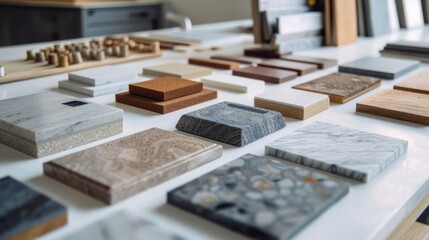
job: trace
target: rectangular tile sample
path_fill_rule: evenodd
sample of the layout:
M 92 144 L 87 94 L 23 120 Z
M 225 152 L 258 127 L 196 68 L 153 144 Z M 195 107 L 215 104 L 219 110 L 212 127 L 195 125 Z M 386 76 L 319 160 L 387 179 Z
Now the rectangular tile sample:
M 219 145 L 183 135 L 156 128 L 152 128 L 147 130 L 76 153 L 43 164 L 44 174 L 65 184 L 108 204 L 112 204 L 124 200 L 149 188 L 159 184 L 218 158 L 222 155 L 222 147 Z
M 394 90 L 386 89 L 358 103 L 357 104 L 356 111 L 390 118 L 397 119 L 420 124 L 429 126 L 429 95 L 399 90 Z
M 362 0 L 365 14 L 364 18 L 366 23 L 366 36 L 377 36 L 389 34 L 391 33 L 391 26 L 389 20 L 389 11 L 388 0 L 377 0 L 375 1 L 371 0 Z
M 419 67 L 420 62 L 411 60 L 407 60 L 391 58 L 377 57 L 366 57 L 359 59 L 339 66 L 339 72 L 349 73 L 368 76 L 377 77 L 385 79 L 394 79 L 403 75 Z
M 254 103 L 256 107 L 258 107 L 280 112 L 284 116 L 301 120 L 307 119 L 329 108 L 329 97 L 323 94 L 309 92 L 290 89 L 276 89 L 264 93 L 260 95 L 255 96 Z
M 282 83 L 291 80 L 295 79 L 297 76 L 297 72 L 285 70 L 277 69 L 262 67 L 244 67 L 246 68 L 242 68 L 234 70 L 233 71 L 233 75 L 257 79 L 272 83 Z
M 408 142 L 404 140 L 352 129 L 327 123 L 317 122 L 306 126 L 271 143 L 266 146 L 265 153 L 268 155 L 303 165 L 362 182 L 368 182 L 374 178 L 402 156 L 407 150 Z
M 263 61 L 260 58 L 250 57 L 239 55 L 213 55 L 212 54 L 211 59 L 215 59 L 231 61 L 246 64 L 256 64 Z
M 205 85 L 203 86 L 210 87 L 221 88 L 241 92 L 252 92 L 263 91 L 265 88 L 265 82 L 263 81 L 246 78 L 242 77 L 227 75 L 216 74 L 211 76 L 203 77 L 200 81 Z
M 296 89 L 307 91 L 329 95 L 330 101 L 337 103 L 345 103 L 378 87 L 381 85 L 381 80 L 376 78 L 344 73 L 333 73 L 301 84 L 292 87 Z
M 297 55 L 287 55 L 280 58 L 286 60 L 300 62 L 304 63 L 313 64 L 317 65 L 319 69 L 324 69 L 336 66 L 338 63 L 338 61 L 333 59 L 319 58 L 305 56 Z
M 302 75 L 307 74 L 313 72 L 317 70 L 317 65 L 313 64 L 301 63 L 285 60 L 269 59 L 271 60 L 266 60 L 261 63 L 258 64 L 258 66 L 275 68 L 287 70 L 294 71 L 298 73 L 298 75 Z
M 244 50 L 244 55 L 246 56 L 264 58 L 279 58 L 284 55 L 288 55 L 292 53 L 288 50 L 282 51 L 284 52 L 279 51 L 279 49 L 275 48 L 259 47 L 255 47 L 257 48 L 248 48 Z
M 226 101 L 191 112 L 184 115 L 180 118 L 176 126 L 177 129 L 182 131 L 240 147 L 255 141 L 285 127 L 285 121 L 280 113 L 268 110 Z
M 289 239 L 304 228 L 318 216 L 345 196 L 348 192 L 349 186 L 324 175 L 284 162 L 257 156 L 251 154 L 247 154 L 180 187 L 169 192 L 167 196 L 168 203 L 184 210 L 202 217 L 230 229 L 244 234 L 255 239 Z
M 64 80 L 66 81 L 60 81 L 58 82 L 60 90 L 61 89 L 63 89 L 79 93 L 85 95 L 93 97 L 101 96 L 103 95 L 125 91 L 128 89 L 128 84 L 131 82 L 127 81 L 119 82 L 117 83 L 107 84 L 96 86 L 87 85 L 80 82 L 68 80 Z
M 222 69 L 226 69 L 230 70 L 232 69 L 236 69 L 240 67 L 240 65 L 239 63 L 223 60 L 210 59 L 202 58 L 188 58 L 189 64 L 198 65 L 215 68 Z
M 163 64 L 154 66 L 146 67 L 143 70 L 143 74 L 153 75 L 158 76 L 174 76 L 182 78 L 195 78 L 204 76 L 212 74 L 212 70 L 208 68 L 203 67 L 177 63 L 166 63 L 168 64 Z
M 395 85 L 394 88 L 395 89 L 414 92 L 418 93 L 429 94 L 429 69 L 421 72 L 420 73 L 413 76 L 408 79 L 401 82 Z
M 56 229 L 66 224 L 67 222 L 67 210 L 63 205 L 36 191 L 11 177 L 0 178 L 0 239 L 33 239 Z
M 44 92 L 42 93 L 34 94 L 0 101 L 0 143 L 32 156 L 37 157 L 44 156 L 79 146 L 118 134 L 122 132 L 123 111 L 120 109 L 85 101 L 75 98 L 51 92 Z
M 129 69 L 122 66 L 106 66 L 102 67 L 94 68 L 72 72 L 68 74 L 68 80 L 80 82 L 92 86 L 97 86 L 101 85 L 133 80 L 137 78 L 137 73 L 134 71 L 130 71 Z

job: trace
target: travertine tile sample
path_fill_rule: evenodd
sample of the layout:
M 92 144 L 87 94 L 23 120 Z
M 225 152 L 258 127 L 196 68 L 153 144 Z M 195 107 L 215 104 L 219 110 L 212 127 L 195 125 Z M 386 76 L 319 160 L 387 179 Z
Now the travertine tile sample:
M 226 143 L 236 146 L 242 146 L 255 141 L 285 127 L 286 124 L 281 114 L 277 112 L 231 102 L 222 102 L 185 114 L 180 118 L 176 126 L 178 130 Z
M 411 77 L 410 78 L 399 83 L 394 86 L 395 89 L 414 92 L 418 93 L 429 94 L 429 69 L 421 72 Z
M 79 93 L 85 95 L 89 96 L 94 97 L 125 91 L 128 89 L 128 84 L 131 82 L 125 81 L 119 82 L 117 83 L 107 84 L 96 86 L 87 85 L 80 82 L 68 80 L 64 80 L 66 81 L 59 81 L 59 88 Z
M 283 82 L 295 79 L 297 76 L 297 72 L 285 70 L 271 68 L 261 67 L 246 67 L 239 69 L 233 70 L 233 75 L 257 79 L 272 83 L 283 83 Z
M 359 59 L 339 66 L 339 72 L 349 73 L 368 76 L 377 77 L 385 79 L 394 79 L 403 75 L 419 67 L 420 61 L 406 60 L 394 58 L 376 57 L 365 57 L 360 59 Z
M 303 91 L 290 89 L 275 89 L 257 96 L 255 98 L 254 102 L 255 106 L 280 112 L 284 116 L 302 120 L 309 118 L 329 108 L 329 97 L 323 94 L 321 94 Z
M 117 134 L 122 132 L 122 126 L 123 112 L 121 109 L 89 102 L 63 95 L 50 92 L 45 92 L 34 94 L 0 101 L 0 143 L 32 156 L 38 157 L 47 155 L 82 145 Z
M 167 198 L 168 203 L 235 231 L 240 232 L 254 239 L 290 239 L 297 233 L 348 193 L 349 186 L 331 178 L 285 162 L 247 154 L 168 193 Z
M 319 69 L 323 69 L 336 66 L 338 64 L 337 60 L 332 59 L 320 58 L 310 57 L 306 56 L 294 55 L 287 55 L 282 57 L 281 58 L 281 59 L 285 59 L 287 60 L 299 62 L 312 64 L 316 64 L 317 65 Z
M 236 69 L 240 67 L 240 64 L 235 62 L 223 60 L 210 59 L 202 58 L 189 58 L 189 64 L 198 65 L 209 67 L 222 69 L 226 69 L 230 70 L 232 69 Z
M 227 75 L 216 74 L 201 78 L 201 82 L 205 85 L 203 86 L 212 87 L 226 89 L 241 92 L 252 92 L 263 91 L 265 88 L 265 82 L 263 81 L 246 78 L 242 77 Z
M 298 73 L 298 75 L 302 75 L 307 74 L 313 72 L 317 70 L 317 65 L 313 64 L 302 63 L 285 60 L 274 59 L 270 59 L 262 62 L 258 64 L 258 66 L 265 67 L 275 68 L 287 70 L 294 71 Z
M 129 81 L 134 80 L 138 77 L 136 71 L 132 71 L 124 67 L 120 66 L 106 66 L 102 67 L 94 68 L 82 70 L 69 73 L 68 80 L 80 82 L 92 86 L 99 86 L 99 85 L 115 83 L 123 81 Z
M 397 119 L 420 124 L 429 126 L 429 95 L 425 94 L 399 90 L 394 90 L 386 89 L 358 103 L 357 104 L 356 111 L 390 118 Z
M 112 204 L 128 198 L 145 190 L 218 158 L 222 155 L 222 146 L 194 138 L 156 128 L 147 130 L 76 153 L 43 164 L 45 175 L 50 177 L 108 204 Z
M 175 63 L 166 63 L 168 64 L 163 64 L 154 66 L 146 67 L 143 70 L 143 74 L 153 75 L 160 76 L 174 76 L 182 78 L 195 78 L 204 76 L 212 74 L 212 70 L 208 68 L 204 67 L 197 66 L 185 64 Z
M 253 57 L 268 58 L 280 58 L 281 56 L 288 55 L 292 53 L 291 51 L 285 51 L 281 52 L 281 51 L 275 48 L 257 47 L 253 47 L 255 48 L 248 48 L 244 50 L 244 55 L 247 56 Z
M 377 78 L 356 75 L 352 74 L 342 73 L 333 73 L 301 84 L 292 87 L 296 89 L 307 91 L 329 95 L 331 102 L 340 103 L 345 103 L 378 87 L 381 85 L 381 80 Z
M 67 213 L 66 209 L 63 205 L 36 191 L 11 177 L 2 177 L 0 181 L 0 239 L 33 239 L 67 224 Z
M 256 64 L 262 61 L 260 58 L 250 57 L 248 57 L 240 55 L 213 55 L 212 54 L 211 59 L 215 59 L 231 61 L 246 64 Z
M 271 143 L 266 146 L 266 154 L 279 158 L 348 178 L 363 182 L 368 182 L 378 175 L 404 154 L 407 150 L 408 142 L 404 140 L 371 133 L 352 129 L 327 123 L 317 122 L 306 126 Z

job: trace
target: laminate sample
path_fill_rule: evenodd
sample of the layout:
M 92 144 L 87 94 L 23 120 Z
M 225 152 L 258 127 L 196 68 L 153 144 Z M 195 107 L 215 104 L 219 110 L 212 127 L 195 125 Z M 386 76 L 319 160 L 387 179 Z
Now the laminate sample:
M 321 94 L 303 91 L 290 89 L 276 89 L 256 96 L 255 97 L 254 103 L 256 107 L 258 107 L 280 112 L 284 116 L 301 120 L 307 119 L 329 108 L 329 97 L 323 94 Z
M 429 95 L 399 90 L 392 90 L 386 89 L 358 103 L 357 104 L 356 111 L 385 117 L 407 121 L 424 125 L 429 125 Z
M 394 88 L 395 89 L 414 92 L 426 94 L 429 94 L 429 69 L 423 71 L 418 74 L 413 76 L 408 79 L 401 82 L 395 85 Z
M 241 92 L 254 92 L 263 91 L 265 88 L 265 82 L 258 80 L 250 79 L 242 77 L 227 75 L 216 74 L 210 76 L 204 77 L 200 80 L 206 87 L 212 87 L 226 89 Z
M 176 126 L 176 129 L 189 133 L 215 140 L 237 146 L 243 146 L 257 140 L 283 128 L 286 126 L 284 119 L 280 113 L 268 110 L 240 104 L 225 101 L 220 103 L 191 112 L 184 115 L 180 118 Z
M 218 158 L 222 155 L 222 147 L 219 145 L 183 135 L 156 128 L 152 128 L 147 130 L 70 155 L 43 164 L 44 173 L 48 176 L 108 204 L 112 204 L 128 198 L 145 190 Z
M 39 157 L 44 156 L 99 140 L 122 132 L 123 111 L 117 108 L 84 101 L 76 98 L 50 92 L 45 92 L 34 94 L 0 101 L 0 143 L 32 156 Z
M 72 72 L 68 74 L 68 80 L 80 82 L 92 86 L 96 86 L 124 81 L 131 81 L 137 79 L 137 74 L 136 72 L 121 66 L 103 66 L 105 67 L 94 68 L 88 69 Z
M 123 81 L 115 83 L 107 84 L 96 86 L 87 85 L 80 82 L 68 80 L 64 80 L 66 81 L 59 81 L 58 84 L 60 89 L 63 89 L 71 91 L 82 94 L 88 96 L 94 97 L 125 91 L 129 88 L 128 87 L 129 81 Z
M 168 203 L 189 212 L 200 216 L 234 231 L 240 232 L 254 239 L 289 239 L 306 226 L 348 193 L 349 186 L 331 178 L 288 163 L 257 156 L 251 154 L 247 154 L 168 193 L 167 198 Z
M 222 69 L 226 69 L 230 70 L 232 69 L 236 69 L 240 67 L 240 64 L 235 62 L 228 61 L 222 60 L 209 59 L 203 58 L 189 58 L 189 64 L 197 65 L 215 68 Z
M 365 20 L 366 24 L 366 36 L 377 36 L 389 34 L 391 33 L 391 26 L 390 24 L 388 0 L 375 0 L 377 1 L 369 0 L 363 0 L 363 5 L 365 14 L 364 15 Z
M 166 63 L 168 64 L 163 64 L 144 68 L 143 70 L 143 74 L 146 74 L 158 76 L 174 76 L 187 79 L 190 78 L 195 78 L 204 76 L 212 74 L 212 70 L 208 68 L 190 65 L 186 64 L 174 63 Z
M 402 156 L 407 150 L 408 142 L 404 140 L 371 133 L 352 129 L 327 123 L 317 122 L 306 126 L 273 142 L 266 145 L 265 152 L 268 155 L 303 165 L 362 182 L 368 182 L 374 178 Z
M 376 78 L 344 73 L 333 73 L 295 86 L 292 88 L 296 89 L 318 93 L 329 95 L 330 101 L 337 103 L 345 103 L 371 90 L 380 86 L 381 84 L 381 80 Z
M 291 61 L 285 60 L 269 59 L 271 60 L 266 60 L 258 64 L 258 66 L 265 67 L 275 68 L 287 70 L 294 71 L 298 73 L 298 75 L 302 75 L 310 73 L 315 71 L 318 69 L 317 65 L 313 64 L 302 63 Z
M 0 178 L 0 239 L 33 239 L 67 224 L 67 212 L 65 207 L 61 204 L 38 192 L 9 176 Z
M 279 58 L 282 56 L 291 54 L 292 52 L 287 50 L 282 52 L 280 51 L 276 48 L 257 47 L 255 48 L 248 48 L 244 50 L 244 55 L 246 56 L 262 58 Z
M 277 69 L 262 67 L 244 67 L 246 68 L 242 68 L 234 70 L 233 71 L 233 75 L 250 78 L 257 79 L 272 83 L 282 83 L 291 80 L 295 79 L 297 76 L 297 72 L 285 70 Z
M 339 72 L 349 73 L 368 76 L 377 77 L 385 79 L 394 79 L 403 75 L 419 67 L 420 62 L 416 61 L 399 59 L 392 58 L 376 57 L 366 57 L 359 59 L 339 66 Z
M 332 67 L 337 65 L 338 64 L 337 60 L 332 59 L 320 58 L 310 57 L 306 56 L 294 55 L 287 55 L 280 58 L 283 59 L 291 61 L 300 62 L 304 63 L 313 64 L 317 65 L 319 69 L 324 69 Z
M 213 55 L 212 54 L 211 59 L 215 59 L 231 61 L 246 64 L 256 64 L 262 61 L 261 58 L 249 57 L 244 56 L 240 55 Z

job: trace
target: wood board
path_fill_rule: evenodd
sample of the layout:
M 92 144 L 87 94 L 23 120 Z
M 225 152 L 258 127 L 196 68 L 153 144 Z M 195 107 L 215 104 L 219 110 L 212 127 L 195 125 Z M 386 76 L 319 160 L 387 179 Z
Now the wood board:
M 410 78 L 399 83 L 394 86 L 394 90 L 395 89 L 414 92 L 418 93 L 429 94 L 429 69 L 423 71 L 418 74 L 413 76 Z

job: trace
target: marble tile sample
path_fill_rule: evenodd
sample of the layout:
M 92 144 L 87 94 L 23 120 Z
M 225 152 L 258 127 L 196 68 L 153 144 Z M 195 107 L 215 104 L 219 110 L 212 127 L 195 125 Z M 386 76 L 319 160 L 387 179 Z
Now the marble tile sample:
M 284 116 L 301 120 L 307 119 L 329 108 L 330 101 L 328 96 L 321 94 L 297 90 L 289 89 L 275 89 L 256 96 L 254 100 L 255 107 L 258 107 L 280 112 Z
M 176 126 L 178 130 L 204 137 L 236 146 L 243 146 L 255 141 L 285 127 L 286 125 L 281 113 L 245 105 L 225 101 L 220 103 L 203 108 L 183 115 L 179 120 Z
M 234 91 L 243 92 L 254 92 L 263 91 L 265 88 L 265 81 L 256 80 L 242 77 L 227 75 L 215 74 L 202 78 L 201 81 L 204 85 L 204 86 L 211 87 L 226 89 Z
M 204 76 L 212 74 L 212 70 L 208 68 L 204 67 L 178 63 L 166 63 L 168 64 L 163 64 L 154 66 L 146 67 L 143 70 L 143 74 L 153 75 L 158 76 L 172 76 L 189 79 L 190 78 L 195 78 Z
M 429 95 L 425 94 L 406 91 L 386 89 L 358 103 L 357 102 L 356 111 L 380 116 L 416 123 L 429 126 Z
M 413 76 L 406 80 L 402 81 L 394 86 L 394 90 L 395 89 L 414 92 L 418 93 L 429 94 L 429 69 L 427 69 Z
M 271 68 L 261 67 L 244 67 L 246 68 L 242 68 L 234 70 L 233 71 L 233 75 L 257 79 L 272 83 L 282 83 L 291 80 L 295 79 L 297 76 L 297 72 L 285 70 Z
M 44 92 L 42 93 L 34 94 L 0 101 L 0 143 L 32 156 L 39 157 L 44 156 L 75 147 L 99 140 L 122 132 L 123 111 L 120 109 L 85 101 L 75 98 L 51 92 Z
M 268 155 L 303 165 L 362 182 L 368 182 L 374 178 L 402 156 L 407 150 L 408 142 L 404 140 L 357 130 L 322 122 L 317 122 L 306 126 L 271 143 L 266 146 L 265 153 Z
M 71 91 L 82 94 L 88 96 L 94 97 L 125 91 L 129 88 L 128 87 L 129 81 L 124 81 L 116 83 L 100 85 L 98 86 L 93 86 L 81 83 L 81 82 L 74 81 L 68 80 L 64 80 L 66 81 L 59 81 L 58 85 L 60 89 L 63 89 Z
M 339 66 L 339 72 L 370 76 L 375 77 L 386 79 L 394 79 L 403 75 L 419 67 L 420 61 L 406 60 L 394 58 L 376 57 L 365 57 L 360 59 L 359 59 Z
M 0 239 L 33 239 L 56 229 L 66 224 L 67 222 L 67 210 L 63 205 L 36 191 L 11 177 L 0 178 Z
M 258 47 L 254 47 L 252 48 L 248 48 L 244 50 L 244 55 L 247 56 L 253 57 L 268 58 L 279 58 L 282 56 L 291 54 L 292 52 L 288 50 L 286 51 L 280 51 L 279 49 L 275 48 Z
M 115 83 L 125 81 L 135 80 L 137 77 L 137 73 L 126 68 L 122 66 L 106 66 L 102 67 L 94 68 L 72 72 L 68 74 L 68 80 L 80 82 L 92 86 L 99 86 L 99 85 Z
M 204 66 L 214 68 L 231 70 L 232 69 L 236 69 L 240 67 L 240 65 L 239 63 L 223 60 L 210 59 L 202 58 L 189 58 L 189 64 Z
M 168 193 L 167 198 L 168 203 L 188 212 L 195 214 L 234 231 L 240 232 L 254 239 L 290 239 L 297 233 L 347 194 L 349 189 L 348 185 L 321 174 L 288 163 L 250 154 L 247 154 Z
M 296 89 L 307 91 L 329 95 L 330 101 L 337 103 L 345 103 L 376 88 L 381 85 L 381 80 L 377 78 L 356 75 L 352 74 L 342 73 L 333 73 L 301 84 L 292 87 Z
M 166 181 L 218 158 L 222 155 L 222 146 L 180 134 L 156 128 L 152 128 L 111 142 L 110 142 L 48 162 L 43 165 L 44 174 L 65 184 L 108 204 L 112 204 L 124 200 L 149 188 Z
M 262 60 L 261 58 L 250 57 L 239 55 L 223 55 L 217 54 L 219 55 L 213 55 L 212 54 L 211 59 L 215 59 L 231 61 L 246 64 L 256 64 L 263 61 Z
M 317 65 L 319 69 L 324 69 L 336 66 L 338 63 L 338 61 L 333 59 L 319 58 L 305 56 L 297 55 L 287 55 L 280 58 L 286 60 L 300 62 L 304 63 L 313 64 Z
M 314 64 L 302 63 L 292 61 L 275 59 L 270 59 L 262 62 L 257 65 L 263 67 L 275 68 L 292 71 L 294 71 L 298 73 L 298 75 L 304 75 L 313 72 L 317 70 L 317 65 Z

